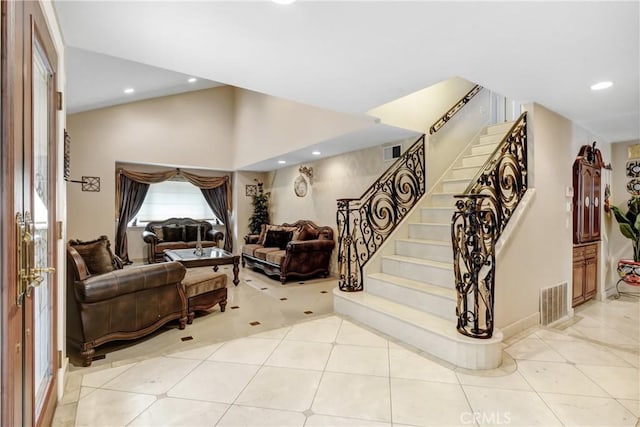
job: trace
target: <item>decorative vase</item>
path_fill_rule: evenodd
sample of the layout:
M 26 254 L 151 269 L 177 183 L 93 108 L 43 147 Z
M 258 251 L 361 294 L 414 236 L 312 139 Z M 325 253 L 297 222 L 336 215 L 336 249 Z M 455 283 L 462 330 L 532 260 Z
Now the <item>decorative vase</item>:
M 203 256 L 203 252 L 204 253 L 202 244 L 201 239 L 200 225 L 198 225 L 197 228 L 197 239 L 194 254 L 197 256 Z

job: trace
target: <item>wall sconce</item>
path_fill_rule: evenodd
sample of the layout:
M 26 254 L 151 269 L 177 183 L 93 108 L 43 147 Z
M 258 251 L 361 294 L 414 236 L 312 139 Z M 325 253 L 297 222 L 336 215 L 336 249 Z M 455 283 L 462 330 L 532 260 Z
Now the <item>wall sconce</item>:
M 313 169 L 312 167 L 302 166 L 299 168 L 299 172 L 307 177 L 309 181 L 309 185 L 313 183 Z

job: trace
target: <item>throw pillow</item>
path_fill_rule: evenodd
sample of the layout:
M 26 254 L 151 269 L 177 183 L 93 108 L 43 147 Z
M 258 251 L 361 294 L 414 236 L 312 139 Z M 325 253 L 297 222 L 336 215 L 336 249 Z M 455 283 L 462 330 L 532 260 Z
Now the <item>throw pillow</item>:
M 106 236 L 101 236 L 98 239 L 91 241 L 84 242 L 79 240 L 72 240 L 68 243 L 80 254 L 84 261 L 90 274 L 102 274 L 113 271 L 115 269 L 114 262 L 114 256 L 110 248 L 110 244 Z
M 264 247 L 277 247 L 282 250 L 286 248 L 287 243 L 291 240 L 292 233 L 291 231 L 277 230 L 267 230 L 265 240 Z
M 307 240 L 314 240 L 318 238 L 318 231 L 312 227 L 308 225 L 304 225 L 302 228 L 298 237 L 298 240 L 306 241 Z
M 184 226 L 162 226 L 163 232 L 164 240 L 168 242 L 184 241 Z
M 188 242 L 193 242 L 197 241 L 197 238 L 198 228 L 200 228 L 200 236 L 201 240 L 205 240 L 203 232 L 204 232 L 204 228 L 202 225 L 194 224 L 189 224 L 185 226 L 185 240 Z

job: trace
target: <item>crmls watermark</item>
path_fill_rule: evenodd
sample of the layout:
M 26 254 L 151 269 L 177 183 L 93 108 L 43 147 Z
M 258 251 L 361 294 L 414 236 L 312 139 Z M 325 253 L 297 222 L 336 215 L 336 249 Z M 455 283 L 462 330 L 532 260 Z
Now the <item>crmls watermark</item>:
M 480 424 L 503 425 L 507 425 L 511 423 L 511 417 L 510 412 L 462 412 L 460 415 L 460 420 L 462 424 Z

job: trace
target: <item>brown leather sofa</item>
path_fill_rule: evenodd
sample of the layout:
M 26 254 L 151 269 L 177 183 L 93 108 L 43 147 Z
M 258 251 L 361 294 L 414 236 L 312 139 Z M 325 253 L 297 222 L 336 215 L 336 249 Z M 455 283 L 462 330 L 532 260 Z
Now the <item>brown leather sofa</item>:
M 80 350 L 83 366 L 90 366 L 96 347 L 111 341 L 136 339 L 144 336 L 156 330 L 171 320 L 179 320 L 180 329 L 184 329 L 187 321 L 187 302 L 184 289 L 181 283 L 187 269 L 177 262 L 173 262 L 150 265 L 134 266 L 118 269 L 119 264 L 111 252 L 106 236 L 102 236 L 98 239 L 90 242 L 71 241 L 67 247 L 67 344 Z
M 154 221 L 147 224 L 142 234 L 143 240 L 148 244 L 147 253 L 147 257 L 148 263 L 164 262 L 164 250 L 169 249 L 180 249 L 195 248 L 197 239 L 197 226 L 201 226 L 201 242 L 203 247 L 220 247 L 220 242 L 224 237 L 224 233 L 213 230 L 211 223 L 207 221 L 200 221 L 189 218 L 172 218 L 162 221 Z
M 308 220 L 300 220 L 292 224 L 272 225 L 264 225 L 260 235 L 247 235 L 242 250 L 242 266 L 263 270 L 268 275 L 277 275 L 283 284 L 290 278 L 307 278 L 320 275 L 327 277 L 329 273 L 329 268 L 332 251 L 335 245 L 333 237 L 333 230 L 329 227 L 316 225 Z

